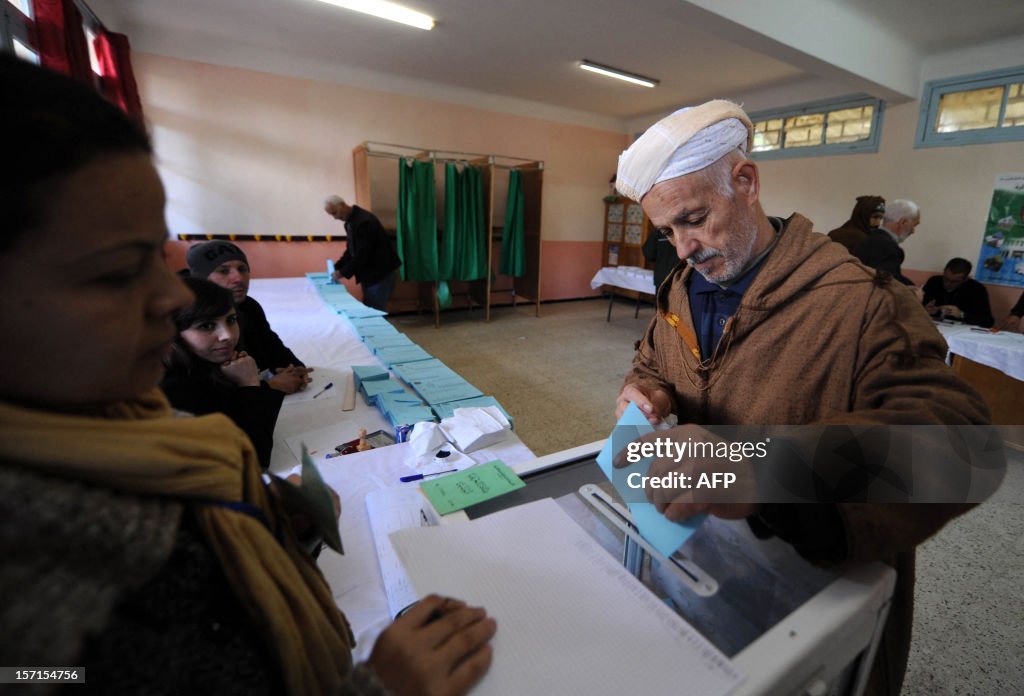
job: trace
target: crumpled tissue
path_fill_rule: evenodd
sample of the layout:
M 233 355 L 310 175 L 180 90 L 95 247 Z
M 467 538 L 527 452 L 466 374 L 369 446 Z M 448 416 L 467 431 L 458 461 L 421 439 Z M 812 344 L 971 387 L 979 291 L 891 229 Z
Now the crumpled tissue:
M 453 416 L 442 420 L 439 427 L 444 433 L 446 438 L 462 452 L 467 453 L 492 445 L 506 438 L 511 430 L 511 425 L 500 409 L 494 406 L 454 409 Z
M 409 438 L 408 443 L 413 453 L 414 461 L 410 464 L 421 473 L 428 474 L 455 469 L 460 470 L 471 466 L 476 462 L 455 450 L 454 446 L 446 438 L 445 434 L 437 423 L 425 421 L 415 424 Z

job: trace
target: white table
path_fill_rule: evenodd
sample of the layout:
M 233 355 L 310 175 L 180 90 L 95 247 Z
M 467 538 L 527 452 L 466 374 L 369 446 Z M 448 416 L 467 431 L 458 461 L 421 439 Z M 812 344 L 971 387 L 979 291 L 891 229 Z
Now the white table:
M 357 394 L 355 410 L 342 411 L 344 391 L 351 365 L 383 365 L 362 342 L 345 320 L 323 303 L 312 282 L 305 278 L 253 280 L 249 292 L 263 306 L 272 328 L 306 365 L 315 368 L 313 384 L 304 392 L 286 396 L 277 423 L 270 469 L 276 473 L 286 473 L 300 464 L 297 454 L 289 445 L 303 439 L 302 434 L 313 432 L 323 441 L 340 443 L 352 438 L 360 426 L 370 431 L 392 428 L 376 408 L 366 404 L 362 396 Z M 335 601 L 346 615 L 357 638 L 356 659 L 366 659 L 379 632 L 391 622 L 365 506 L 366 494 L 378 488 L 400 485 L 399 477 L 417 472 L 410 466 L 411 448 L 406 443 L 325 460 L 326 448 L 321 448 L 312 455 L 326 483 L 338 492 L 343 507 L 339 527 L 345 550 L 344 557 L 325 549 L 318 562 L 331 586 Z M 470 455 L 478 464 L 498 458 L 511 466 L 535 459 L 533 454 L 513 432 L 505 441 Z M 312 396 L 330 381 L 335 386 L 314 400 Z M 333 431 L 337 433 L 333 440 L 328 439 Z
M 942 333 L 948 344 L 950 353 L 962 356 L 973 361 L 996 369 L 1017 380 L 1024 381 L 1024 334 L 1004 331 L 996 333 L 960 324 L 952 325 L 936 323 L 936 327 Z
M 592 290 L 607 286 L 619 288 L 653 296 L 656 292 L 653 279 L 653 270 L 630 266 L 619 266 L 617 267 L 604 267 L 597 272 L 591 282 Z M 609 292 L 609 303 L 607 321 L 610 321 L 611 310 L 614 299 L 614 292 Z M 636 300 L 635 319 L 638 315 L 640 300 L 639 295 Z

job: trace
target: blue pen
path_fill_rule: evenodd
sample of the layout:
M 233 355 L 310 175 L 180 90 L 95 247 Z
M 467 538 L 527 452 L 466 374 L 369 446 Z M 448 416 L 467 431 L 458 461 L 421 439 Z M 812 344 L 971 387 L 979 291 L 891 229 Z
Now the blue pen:
M 323 389 L 312 397 L 314 399 L 318 397 L 328 390 L 332 388 L 333 386 L 333 382 L 329 382 L 326 386 L 323 387 Z
M 457 469 L 448 470 L 439 472 L 424 474 L 418 474 L 400 477 L 400 482 L 411 482 L 420 480 L 426 477 L 439 475 L 454 472 L 459 470 Z

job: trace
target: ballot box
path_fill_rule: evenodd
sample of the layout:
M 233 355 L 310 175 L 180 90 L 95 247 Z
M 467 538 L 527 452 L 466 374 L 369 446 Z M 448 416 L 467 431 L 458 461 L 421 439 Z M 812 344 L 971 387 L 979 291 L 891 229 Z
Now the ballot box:
M 746 677 L 733 693 L 740 695 L 854 695 L 862 693 L 886 618 L 895 581 L 895 572 L 885 564 L 871 563 L 841 572 L 821 569 L 804 560 L 781 539 L 756 539 L 745 521 L 727 521 L 709 516 L 693 536 L 669 559 L 641 546 L 628 527 L 628 515 L 594 459 L 603 441 L 521 464 L 515 468 L 527 487 L 467 509 L 464 513 L 471 519 L 542 498 L 553 498 L 577 523 L 642 581 L 650 591 L 674 610 L 729 659 Z

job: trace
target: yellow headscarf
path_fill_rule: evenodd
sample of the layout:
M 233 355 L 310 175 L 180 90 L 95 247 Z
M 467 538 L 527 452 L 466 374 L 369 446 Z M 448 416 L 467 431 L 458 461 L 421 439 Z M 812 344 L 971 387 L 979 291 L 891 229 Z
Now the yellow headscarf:
M 214 551 L 235 593 L 277 654 L 288 691 L 293 694 L 319 694 L 334 691 L 351 670 L 351 650 L 354 640 L 349 626 L 334 603 L 330 589 L 314 563 L 300 547 L 287 522 L 281 522 L 261 478 L 255 452 L 246 435 L 221 413 L 195 418 L 173 418 L 167 400 L 157 388 L 134 401 L 114 405 L 95 415 L 68 415 L 0 403 L 0 462 L 44 474 L 77 480 L 124 492 L 184 499 L 195 512 L 205 538 Z M 246 503 L 260 510 L 273 529 L 251 516 L 216 503 Z

